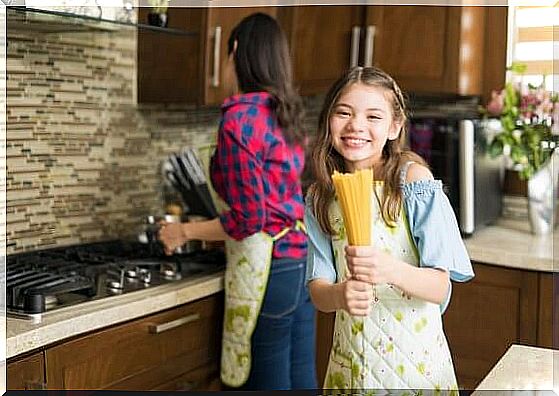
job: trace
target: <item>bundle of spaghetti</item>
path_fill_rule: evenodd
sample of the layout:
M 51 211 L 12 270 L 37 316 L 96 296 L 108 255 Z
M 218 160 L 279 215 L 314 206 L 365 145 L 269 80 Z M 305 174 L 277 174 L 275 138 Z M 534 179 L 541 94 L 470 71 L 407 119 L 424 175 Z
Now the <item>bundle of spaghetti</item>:
M 371 244 L 371 212 L 372 190 L 373 173 L 372 169 L 365 169 L 350 173 L 341 173 L 334 171 L 332 178 L 337 197 L 341 208 L 349 244 L 355 246 L 367 246 Z

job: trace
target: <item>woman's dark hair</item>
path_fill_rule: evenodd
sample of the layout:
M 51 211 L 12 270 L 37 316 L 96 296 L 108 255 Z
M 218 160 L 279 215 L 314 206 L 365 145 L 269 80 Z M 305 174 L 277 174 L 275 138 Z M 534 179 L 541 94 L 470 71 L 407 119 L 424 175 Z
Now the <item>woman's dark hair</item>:
M 263 13 L 255 13 L 244 18 L 232 31 L 228 41 L 228 54 L 234 53 L 235 69 L 240 90 L 245 93 L 263 91 L 270 93 L 275 99 L 275 110 L 278 121 L 284 132 L 284 136 L 288 142 L 302 142 L 304 134 L 302 127 L 304 114 L 302 100 L 293 87 L 292 80 L 292 66 L 287 41 L 284 33 L 276 20 L 270 16 Z M 238 43 L 234 52 L 234 42 Z

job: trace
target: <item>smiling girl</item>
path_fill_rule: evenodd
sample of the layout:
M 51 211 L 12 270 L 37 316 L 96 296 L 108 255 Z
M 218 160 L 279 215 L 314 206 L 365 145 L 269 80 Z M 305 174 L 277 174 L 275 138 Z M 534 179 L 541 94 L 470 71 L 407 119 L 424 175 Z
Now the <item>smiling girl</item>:
M 312 300 L 318 309 L 325 312 L 337 311 L 333 341 L 324 388 L 353 389 L 423 389 L 456 391 L 457 387 L 453 365 L 440 317 L 449 303 L 451 289 L 450 280 L 463 282 L 473 278 L 472 267 L 460 235 L 454 214 L 439 180 L 435 180 L 421 157 L 403 148 L 407 121 L 405 103 L 401 90 L 392 78 L 379 69 L 357 67 L 349 71 L 335 83 L 327 95 L 319 120 L 319 136 L 312 155 L 312 165 L 316 182 L 309 188 L 305 218 L 309 236 L 307 280 Z M 337 202 L 331 177 L 333 172 L 351 172 L 367 168 L 374 169 L 372 213 L 372 238 L 370 246 L 348 246 L 343 219 Z

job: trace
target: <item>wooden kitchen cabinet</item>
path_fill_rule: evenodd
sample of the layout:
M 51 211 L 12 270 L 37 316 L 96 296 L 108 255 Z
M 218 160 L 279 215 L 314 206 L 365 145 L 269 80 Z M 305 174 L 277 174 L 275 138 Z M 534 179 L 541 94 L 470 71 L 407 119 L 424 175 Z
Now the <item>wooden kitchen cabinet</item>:
M 276 7 L 232 7 L 190 8 L 170 7 L 168 11 L 169 15 L 169 28 L 183 30 L 185 34 L 174 34 L 165 30 L 155 31 L 140 29 L 138 33 L 138 103 L 192 103 L 218 105 L 230 95 L 223 83 L 223 72 L 228 57 L 227 50 L 227 42 L 232 29 L 245 17 L 256 12 L 262 12 L 275 16 L 277 11 Z M 139 22 L 146 23 L 148 9 L 139 9 Z
M 278 13 L 278 17 L 290 40 L 294 59 L 295 80 L 303 95 L 323 94 L 342 73 L 352 65 L 352 55 L 357 64 L 363 66 L 374 65 L 380 67 L 394 77 L 404 91 L 418 93 L 448 93 L 470 95 L 482 94 L 486 88 L 483 83 L 486 58 L 505 68 L 505 48 L 500 51 L 486 43 L 506 37 L 506 26 L 498 25 L 487 31 L 493 35 L 491 41 L 485 38 L 485 19 L 494 23 L 495 19 L 487 17 L 502 12 L 501 7 L 412 6 L 373 6 L 326 6 L 282 7 Z M 484 50 L 486 46 L 491 53 L 486 55 Z M 505 81 L 503 71 L 501 80 Z
M 31 355 L 24 357 L 8 360 L 7 365 L 6 372 L 7 390 L 35 390 L 46 389 L 45 374 L 45 362 L 43 352 L 38 352 Z
M 127 323 L 85 335 L 49 348 L 45 351 L 47 384 L 49 389 L 172 390 L 219 390 L 219 360 L 222 330 L 223 304 L 223 293 L 207 297 L 207 298 Z

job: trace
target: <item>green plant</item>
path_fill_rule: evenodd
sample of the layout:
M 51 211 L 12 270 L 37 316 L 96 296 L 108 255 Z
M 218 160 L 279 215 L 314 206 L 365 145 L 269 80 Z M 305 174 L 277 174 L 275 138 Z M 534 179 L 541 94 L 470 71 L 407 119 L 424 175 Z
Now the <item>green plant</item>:
M 559 137 L 551 130 L 558 127 L 559 105 L 558 95 L 545 90 L 543 83 L 538 86 L 527 84 L 508 82 L 501 91 L 493 91 L 491 100 L 483 111 L 488 116 L 499 117 L 502 125 L 502 132 L 496 134 L 489 146 L 489 152 L 494 157 L 504 154 L 508 155 L 514 165 L 514 169 L 518 170 L 521 179 L 529 179 L 546 163 L 557 146 Z M 515 74 L 524 74 L 525 66 L 521 64 L 515 64 L 509 69 Z
M 169 0 L 149 0 L 149 3 L 152 7 L 152 12 L 159 14 L 164 14 L 167 12 Z

